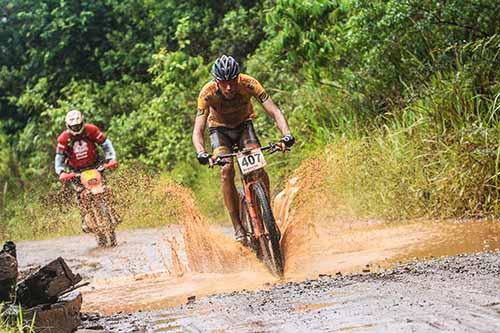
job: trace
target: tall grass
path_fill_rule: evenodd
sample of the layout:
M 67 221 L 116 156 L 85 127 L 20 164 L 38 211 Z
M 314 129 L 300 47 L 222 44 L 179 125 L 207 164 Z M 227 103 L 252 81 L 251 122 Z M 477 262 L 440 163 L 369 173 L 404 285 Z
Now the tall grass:
M 382 107 L 347 83 L 310 79 L 293 86 L 291 76 L 284 79 L 287 86 L 278 94 L 284 98 L 283 104 L 293 132 L 297 138 L 297 144 L 290 154 L 270 156 L 267 170 L 270 174 L 273 194 L 280 190 L 285 179 L 304 159 L 321 156 L 328 169 L 324 181 L 346 212 L 360 216 L 393 219 L 421 217 L 500 217 L 500 90 L 498 61 L 500 53 L 500 36 L 495 36 L 437 51 L 451 60 L 447 68 L 427 68 L 415 82 L 404 82 L 401 90 L 386 99 Z M 177 222 L 173 214 L 179 203 L 164 191 L 165 185 L 172 180 L 193 189 L 199 206 L 209 221 L 218 223 L 227 221 L 220 188 L 219 170 L 198 166 L 195 161 L 179 163 L 171 172 L 153 173 L 146 169 L 137 167 L 123 168 L 108 178 L 115 193 L 117 208 L 124 221 L 123 228 L 149 227 Z M 29 239 L 78 233 L 80 228 L 80 219 L 72 193 L 61 195 L 59 190 L 46 188 L 45 184 L 34 184 L 17 200 L 10 203 L 0 215 L 0 234 L 2 238 Z M 278 134 L 267 117 L 259 117 L 255 125 L 262 143 L 278 138 Z M 384 96 L 385 91 L 378 91 L 376 96 Z
M 32 319 L 30 324 L 26 324 L 23 314 L 22 309 L 19 305 L 19 310 L 17 316 L 13 317 L 6 314 L 5 311 L 5 305 L 2 303 L 0 303 L 0 332 L 5 333 L 35 333 L 35 319 L 36 313 Z
M 423 217 L 498 217 L 500 213 L 499 163 L 500 159 L 500 86 L 496 80 L 498 76 L 495 68 L 484 61 L 497 59 L 498 53 L 491 54 L 491 50 L 485 51 L 483 45 L 492 42 L 488 40 L 465 45 L 457 51 L 456 63 L 448 69 L 437 71 L 427 81 L 412 85 L 407 84 L 401 101 L 385 108 L 382 112 L 368 109 L 358 99 L 351 96 L 337 86 L 325 85 L 314 85 L 302 87 L 296 100 L 297 105 L 292 123 L 301 130 L 300 134 L 316 147 L 323 146 L 321 154 L 330 171 L 325 178 L 335 198 L 357 216 L 393 219 Z M 481 71 L 476 70 L 472 61 L 477 60 L 477 53 L 482 53 Z

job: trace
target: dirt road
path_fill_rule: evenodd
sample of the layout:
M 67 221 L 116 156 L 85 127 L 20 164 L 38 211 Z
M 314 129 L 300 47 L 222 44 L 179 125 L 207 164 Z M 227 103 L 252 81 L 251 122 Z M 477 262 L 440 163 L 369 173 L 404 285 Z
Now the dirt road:
M 322 228 L 318 225 L 309 241 L 291 242 L 294 238 L 289 235 L 285 248 L 286 265 L 285 279 L 278 281 L 246 250 L 231 240 L 229 228 L 211 226 L 209 241 L 221 245 L 213 248 L 198 246 L 195 251 L 197 262 L 187 256 L 186 246 L 181 239 L 179 226 L 118 232 L 119 246 L 113 249 L 96 249 L 94 240 L 89 236 L 70 237 L 53 240 L 18 243 L 19 263 L 25 268 L 63 256 L 74 270 L 92 283 L 84 289 L 84 312 L 98 312 L 106 318 L 92 317 L 85 322 L 88 327 L 105 328 L 111 332 L 222 331 L 226 332 L 309 331 L 475 331 L 492 332 L 500 330 L 500 256 L 499 252 L 485 253 L 500 248 L 500 223 L 496 221 L 441 222 L 437 223 L 425 222 L 386 224 L 374 221 L 350 221 Z M 415 258 L 426 259 L 432 256 L 454 255 L 467 252 L 473 255 L 423 261 L 393 269 L 395 263 Z M 171 247 L 174 236 L 178 245 Z M 186 304 L 192 295 L 196 300 Z M 178 256 L 172 256 L 172 248 Z
M 398 266 L 385 272 L 345 276 L 329 277 L 277 285 L 269 290 L 236 292 L 210 297 L 183 306 L 155 312 L 113 316 L 96 322 L 86 322 L 91 326 L 101 325 L 113 332 L 441 332 L 445 331 L 462 332 L 500 332 L 500 252 L 460 256 Z

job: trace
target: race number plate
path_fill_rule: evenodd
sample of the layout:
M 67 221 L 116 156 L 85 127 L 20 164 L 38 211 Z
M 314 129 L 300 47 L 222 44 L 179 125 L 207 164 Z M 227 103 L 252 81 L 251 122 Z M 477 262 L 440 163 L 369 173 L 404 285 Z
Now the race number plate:
M 86 170 L 81 173 L 81 177 L 82 181 L 89 181 L 92 179 L 98 178 L 99 176 L 99 175 L 98 171 L 94 169 L 89 169 L 91 170 Z
M 237 155 L 237 160 L 243 174 L 245 175 L 251 172 L 262 168 L 266 166 L 266 162 L 263 154 L 261 150 L 258 148 L 253 150 L 249 153 L 241 153 Z

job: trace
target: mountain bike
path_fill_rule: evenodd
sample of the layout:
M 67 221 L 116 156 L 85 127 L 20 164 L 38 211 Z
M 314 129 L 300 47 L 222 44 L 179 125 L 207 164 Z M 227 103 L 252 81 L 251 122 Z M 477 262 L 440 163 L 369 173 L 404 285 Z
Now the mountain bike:
M 239 191 L 240 203 L 240 214 L 241 222 L 246 234 L 246 242 L 254 251 L 259 259 L 264 262 L 271 272 L 275 275 L 279 277 L 283 276 L 284 263 L 280 245 L 280 240 L 281 236 L 271 208 L 268 190 L 261 179 L 259 171 L 266 166 L 266 161 L 264 157 L 264 152 L 272 154 L 278 151 L 290 150 L 281 143 L 271 143 L 265 147 L 251 149 L 247 148 L 228 154 L 222 154 L 212 158 L 211 166 L 216 165 L 222 166 L 229 163 L 229 159 L 236 157 L 241 175 L 242 187 Z

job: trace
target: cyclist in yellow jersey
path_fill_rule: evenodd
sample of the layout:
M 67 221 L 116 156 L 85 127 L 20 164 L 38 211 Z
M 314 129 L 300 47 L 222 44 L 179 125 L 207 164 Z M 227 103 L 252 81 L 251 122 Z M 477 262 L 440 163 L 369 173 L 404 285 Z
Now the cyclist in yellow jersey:
M 262 104 L 264 110 L 274 121 L 283 136 L 281 140 L 287 147 L 291 147 L 295 141 L 289 130 L 287 122 L 282 113 L 258 81 L 249 75 L 241 74 L 239 65 L 233 57 L 222 55 L 215 62 L 212 68 L 212 73 L 214 80 L 206 84 L 202 89 L 198 97 L 197 110 L 192 139 L 197 153 L 197 159 L 202 164 L 208 164 L 211 156 L 204 148 L 204 131 L 208 121 L 212 152 L 215 156 L 232 152 L 233 147 L 244 148 L 256 148 L 261 146 L 255 133 L 252 121 L 255 117 L 255 113 L 251 101 L 252 96 Z M 238 195 L 234 182 L 235 171 L 232 161 L 221 168 L 222 191 L 225 205 L 229 213 L 234 228 L 236 240 L 242 241 L 245 237 L 240 219 Z M 269 190 L 269 177 L 262 169 L 262 177 Z

